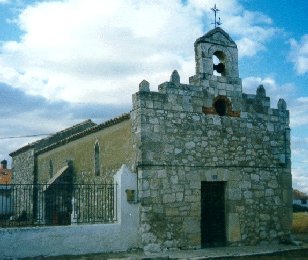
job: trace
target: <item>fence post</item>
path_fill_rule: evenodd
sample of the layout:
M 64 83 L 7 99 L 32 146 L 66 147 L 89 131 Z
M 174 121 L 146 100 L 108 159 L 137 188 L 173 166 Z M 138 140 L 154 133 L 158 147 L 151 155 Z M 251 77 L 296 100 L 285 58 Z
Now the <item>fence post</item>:
M 139 207 L 136 202 L 137 178 L 136 174 L 131 172 L 126 165 L 122 165 L 122 166 L 118 171 L 114 177 L 114 182 L 117 183 L 117 216 L 118 222 L 122 224 L 125 223 L 129 223 L 134 226 L 139 225 Z M 129 197 L 128 193 L 133 193 L 134 199 Z
M 76 225 L 77 223 L 77 219 L 75 217 L 76 211 L 75 206 L 75 202 L 76 200 L 73 194 L 71 202 L 72 207 L 71 218 L 71 225 Z

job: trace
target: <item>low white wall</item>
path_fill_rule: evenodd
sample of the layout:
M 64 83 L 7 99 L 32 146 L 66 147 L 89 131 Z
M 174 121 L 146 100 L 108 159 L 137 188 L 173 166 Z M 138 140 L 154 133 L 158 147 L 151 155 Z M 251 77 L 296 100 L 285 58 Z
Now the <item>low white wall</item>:
M 97 224 L 45 227 L 11 228 L 0 228 L 0 258 L 5 259 L 42 256 L 73 255 L 107 252 L 125 251 L 132 248 L 136 248 L 140 246 L 138 233 L 139 223 L 139 208 L 138 204 L 128 203 L 126 197 L 126 190 L 131 189 L 136 190 L 137 180 L 136 175 L 130 172 L 126 166 L 122 167 L 115 176 L 115 180 L 118 184 L 117 207 L 118 205 L 118 222 L 113 224 Z
M 308 203 L 306 199 L 306 204 L 303 204 L 301 199 L 293 199 L 293 204 L 308 208 Z

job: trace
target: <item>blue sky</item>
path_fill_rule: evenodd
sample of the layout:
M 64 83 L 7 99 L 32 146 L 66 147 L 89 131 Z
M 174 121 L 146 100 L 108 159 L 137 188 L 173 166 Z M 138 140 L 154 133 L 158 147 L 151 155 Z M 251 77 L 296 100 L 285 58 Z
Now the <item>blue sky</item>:
M 243 92 L 254 94 L 259 84 L 263 84 L 271 101 L 271 106 L 276 107 L 278 99 L 282 97 L 286 100 L 291 114 L 292 162 L 293 186 L 303 191 L 308 192 L 308 65 L 308 1 L 304 0 L 168 0 L 142 0 L 138 1 L 128 0 L 50 0 L 46 1 L 22 0 L 0 0 L 0 119 L 2 123 L 0 127 L 0 158 L 10 160 L 8 153 L 37 139 L 33 138 L 5 138 L 46 133 L 53 133 L 89 118 L 98 123 L 118 115 L 131 109 L 131 95 L 137 91 L 139 83 L 144 79 L 150 81 L 152 91 L 157 90 L 157 85 L 169 79 L 171 73 L 175 68 L 180 72 L 182 83 L 187 83 L 189 77 L 195 74 L 193 42 L 213 27 L 213 15 L 210 9 L 216 3 L 220 10 L 219 15 L 223 23 L 221 27 L 236 41 L 239 51 L 239 62 L 240 76 L 243 82 Z

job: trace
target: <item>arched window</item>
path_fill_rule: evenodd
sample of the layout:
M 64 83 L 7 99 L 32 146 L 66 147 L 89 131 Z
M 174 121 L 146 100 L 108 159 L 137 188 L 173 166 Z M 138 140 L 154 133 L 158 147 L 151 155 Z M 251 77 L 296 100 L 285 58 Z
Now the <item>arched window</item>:
M 95 174 L 96 176 L 100 176 L 100 148 L 98 142 L 96 142 L 94 150 L 94 168 Z
M 54 174 L 53 163 L 51 159 L 49 162 L 49 177 L 52 178 Z
M 225 76 L 226 74 L 226 57 L 224 53 L 220 51 L 215 51 L 212 58 L 213 62 L 213 75 L 221 76 Z
M 221 116 L 225 116 L 227 111 L 227 105 L 225 100 L 223 99 L 218 99 L 214 104 L 215 109 L 218 115 Z

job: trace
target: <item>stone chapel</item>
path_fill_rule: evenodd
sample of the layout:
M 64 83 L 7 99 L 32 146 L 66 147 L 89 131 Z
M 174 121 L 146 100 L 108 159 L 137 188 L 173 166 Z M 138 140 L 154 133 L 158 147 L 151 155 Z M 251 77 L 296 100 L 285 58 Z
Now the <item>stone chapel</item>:
M 153 249 L 180 247 L 202 247 L 220 245 L 253 245 L 261 242 L 285 239 L 290 233 L 292 218 L 291 198 L 292 199 L 289 114 L 284 100 L 280 99 L 276 108 L 270 108 L 270 101 L 262 84 L 257 88 L 256 95 L 244 94 L 238 68 L 238 52 L 236 44 L 225 31 L 217 27 L 195 41 L 196 75 L 190 77 L 188 85 L 181 83 L 177 70 L 172 73 L 170 81 L 159 85 L 158 92 L 149 91 L 149 84 L 145 81 L 141 82 L 139 92 L 133 95 L 133 107 L 131 118 L 135 142 L 138 149 L 137 170 L 140 189 L 139 193 L 141 204 L 141 230 L 143 246 Z M 219 64 L 213 64 L 213 55 L 219 59 Z
M 140 210 L 139 226 L 140 246 L 147 251 L 159 251 L 170 248 L 196 248 L 226 245 L 254 245 L 263 242 L 285 241 L 289 239 L 292 220 L 292 193 L 289 115 L 285 101 L 280 98 L 276 108 L 270 108 L 270 98 L 266 96 L 266 91 L 262 85 L 257 87 L 255 95 L 243 93 L 238 66 L 238 51 L 235 43 L 225 31 L 217 27 L 195 41 L 196 74 L 189 78 L 189 84 L 183 84 L 177 71 L 173 72 L 169 81 L 158 85 L 158 91 L 150 91 L 149 83 L 145 80 L 140 83 L 138 92 L 133 95 L 132 111 L 116 119 L 97 125 L 90 120 L 58 133 L 52 137 L 25 146 L 12 153 L 15 182 L 47 182 L 51 184 L 57 178 L 64 174 L 72 175 L 72 180 L 78 182 L 110 178 L 124 163 L 137 177 L 136 201 Z M 67 172 L 59 172 L 65 161 L 70 163 Z M 219 60 L 218 64 L 212 61 L 214 56 Z

